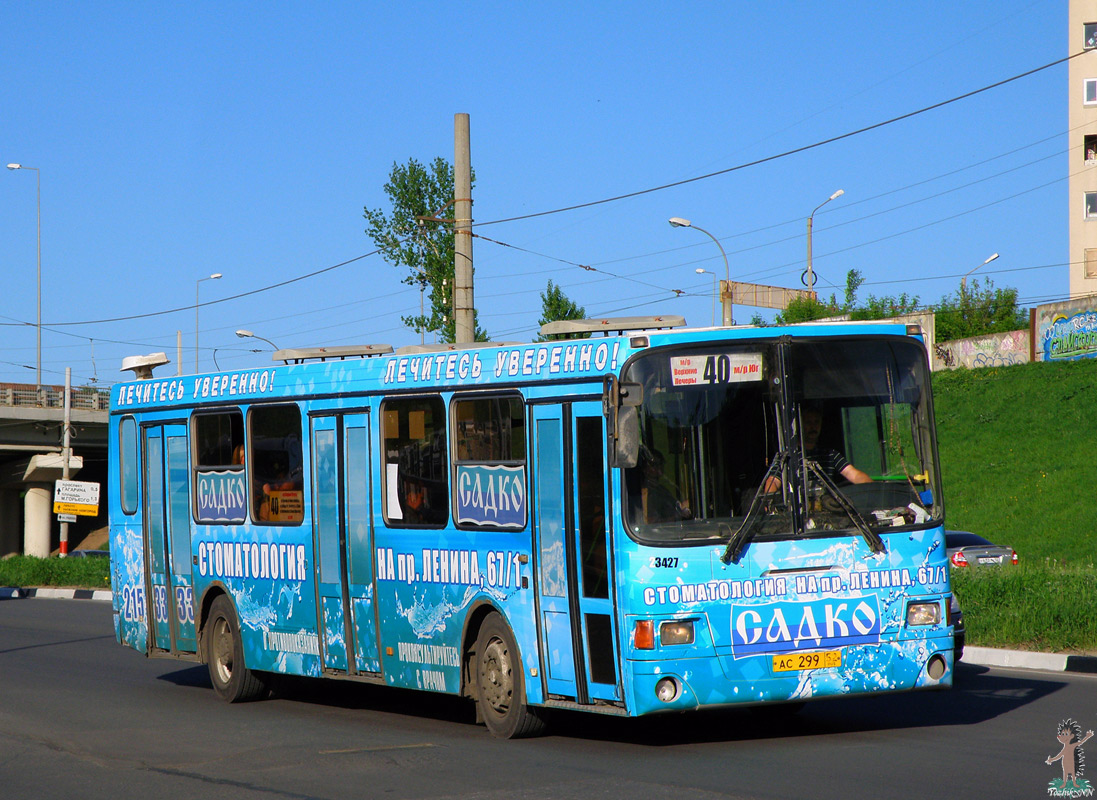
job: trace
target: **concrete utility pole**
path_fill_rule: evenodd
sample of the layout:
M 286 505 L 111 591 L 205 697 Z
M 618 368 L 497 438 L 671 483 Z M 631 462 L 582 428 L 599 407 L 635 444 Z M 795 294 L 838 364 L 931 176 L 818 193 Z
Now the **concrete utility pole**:
M 65 367 L 65 381 L 63 419 L 62 480 L 66 481 L 70 480 L 71 469 L 71 367 Z M 65 521 L 60 523 L 60 537 L 59 548 L 60 556 L 65 558 L 68 554 L 69 534 L 69 523 Z
M 454 289 L 455 343 L 469 343 L 475 341 L 475 327 L 473 281 L 472 212 L 471 182 L 470 131 L 469 114 L 459 112 L 455 117 L 454 199 L 455 221 L 455 285 Z

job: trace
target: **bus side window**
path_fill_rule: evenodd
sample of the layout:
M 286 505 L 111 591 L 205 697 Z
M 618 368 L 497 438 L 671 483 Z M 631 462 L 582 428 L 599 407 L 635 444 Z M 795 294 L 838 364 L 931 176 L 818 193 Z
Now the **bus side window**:
M 254 406 L 249 414 L 247 451 L 249 459 L 251 486 L 252 520 L 266 524 L 300 524 L 303 520 L 303 465 L 300 409 L 295 405 Z
M 246 518 L 244 467 L 234 459 L 236 452 L 244 443 L 243 413 L 237 408 L 209 413 L 196 413 L 192 419 L 191 432 L 192 459 L 196 485 L 200 488 L 195 492 L 196 520 L 200 523 L 243 522 Z M 223 500 L 205 505 L 205 499 L 212 496 Z
M 119 460 L 121 495 L 120 499 L 123 512 L 128 515 L 136 513 L 138 509 L 138 488 L 139 464 L 137 430 L 136 420 L 132 417 L 125 417 L 120 421 L 119 432 L 120 441 L 119 450 Z
M 384 517 L 391 526 L 441 526 L 448 520 L 448 462 L 444 403 L 440 397 L 386 399 L 382 404 L 381 422 L 385 457 L 384 490 Z
M 514 394 L 499 396 L 455 396 L 451 406 L 452 447 L 455 454 L 453 468 L 456 520 L 461 525 L 492 527 L 521 528 L 526 524 L 525 489 L 514 490 L 526 486 L 526 458 L 525 409 L 521 396 Z M 485 492 L 493 498 L 498 496 L 498 502 L 485 498 Z M 483 487 L 484 491 L 469 490 L 473 487 Z

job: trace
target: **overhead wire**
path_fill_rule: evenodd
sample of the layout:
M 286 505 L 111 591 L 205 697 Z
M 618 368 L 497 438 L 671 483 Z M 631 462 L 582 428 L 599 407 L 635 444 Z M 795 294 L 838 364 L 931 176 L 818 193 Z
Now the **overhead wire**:
M 207 307 L 255 295 L 298 282 L 335 270 L 379 253 L 380 248 L 315 271 L 252 290 L 196 304 L 192 304 L 159 311 L 103 319 L 48 323 L 50 327 L 100 324 L 145 319 L 191 310 L 197 307 Z M 0 323 L 0 325 L 24 325 L 29 323 Z
M 474 227 L 514 222 L 596 206 L 656 192 L 728 174 L 821 147 L 891 125 L 978 95 L 1024 78 L 1069 61 L 1090 51 L 1083 50 L 1005 79 L 904 114 L 851 131 L 778 153 L 701 175 L 610 197 L 544 211 L 487 221 L 472 223 Z

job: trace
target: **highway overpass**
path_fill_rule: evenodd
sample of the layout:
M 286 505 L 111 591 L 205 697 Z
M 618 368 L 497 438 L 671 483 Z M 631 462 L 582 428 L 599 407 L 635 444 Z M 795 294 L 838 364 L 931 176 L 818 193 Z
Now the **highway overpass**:
M 60 524 L 52 511 L 53 483 L 62 476 L 62 454 L 64 410 L 64 386 L 0 383 L 0 558 L 11 553 L 44 555 L 59 548 Z M 93 481 L 101 483 L 99 517 L 78 517 L 77 523 L 68 525 L 70 549 L 76 546 L 88 533 L 107 524 L 106 495 L 109 391 L 92 387 L 73 387 L 70 420 L 73 457 L 70 464 L 70 477 L 75 480 Z

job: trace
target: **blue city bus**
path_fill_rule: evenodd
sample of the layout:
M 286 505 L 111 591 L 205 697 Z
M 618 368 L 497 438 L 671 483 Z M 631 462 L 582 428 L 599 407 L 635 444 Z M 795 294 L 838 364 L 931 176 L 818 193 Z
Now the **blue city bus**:
M 541 732 L 546 708 L 629 716 L 776 703 L 951 686 L 954 663 L 941 488 L 926 348 L 918 327 L 886 322 L 687 329 L 680 317 L 644 317 L 552 323 L 543 331 L 563 337 L 545 343 L 351 347 L 277 351 L 272 367 L 154 378 L 147 356 L 128 361 L 138 378 L 112 387 L 109 497 L 114 621 L 118 642 L 148 655 L 206 663 L 215 693 L 231 703 L 265 696 L 276 674 L 347 679 L 468 697 L 492 735 L 515 738 Z

